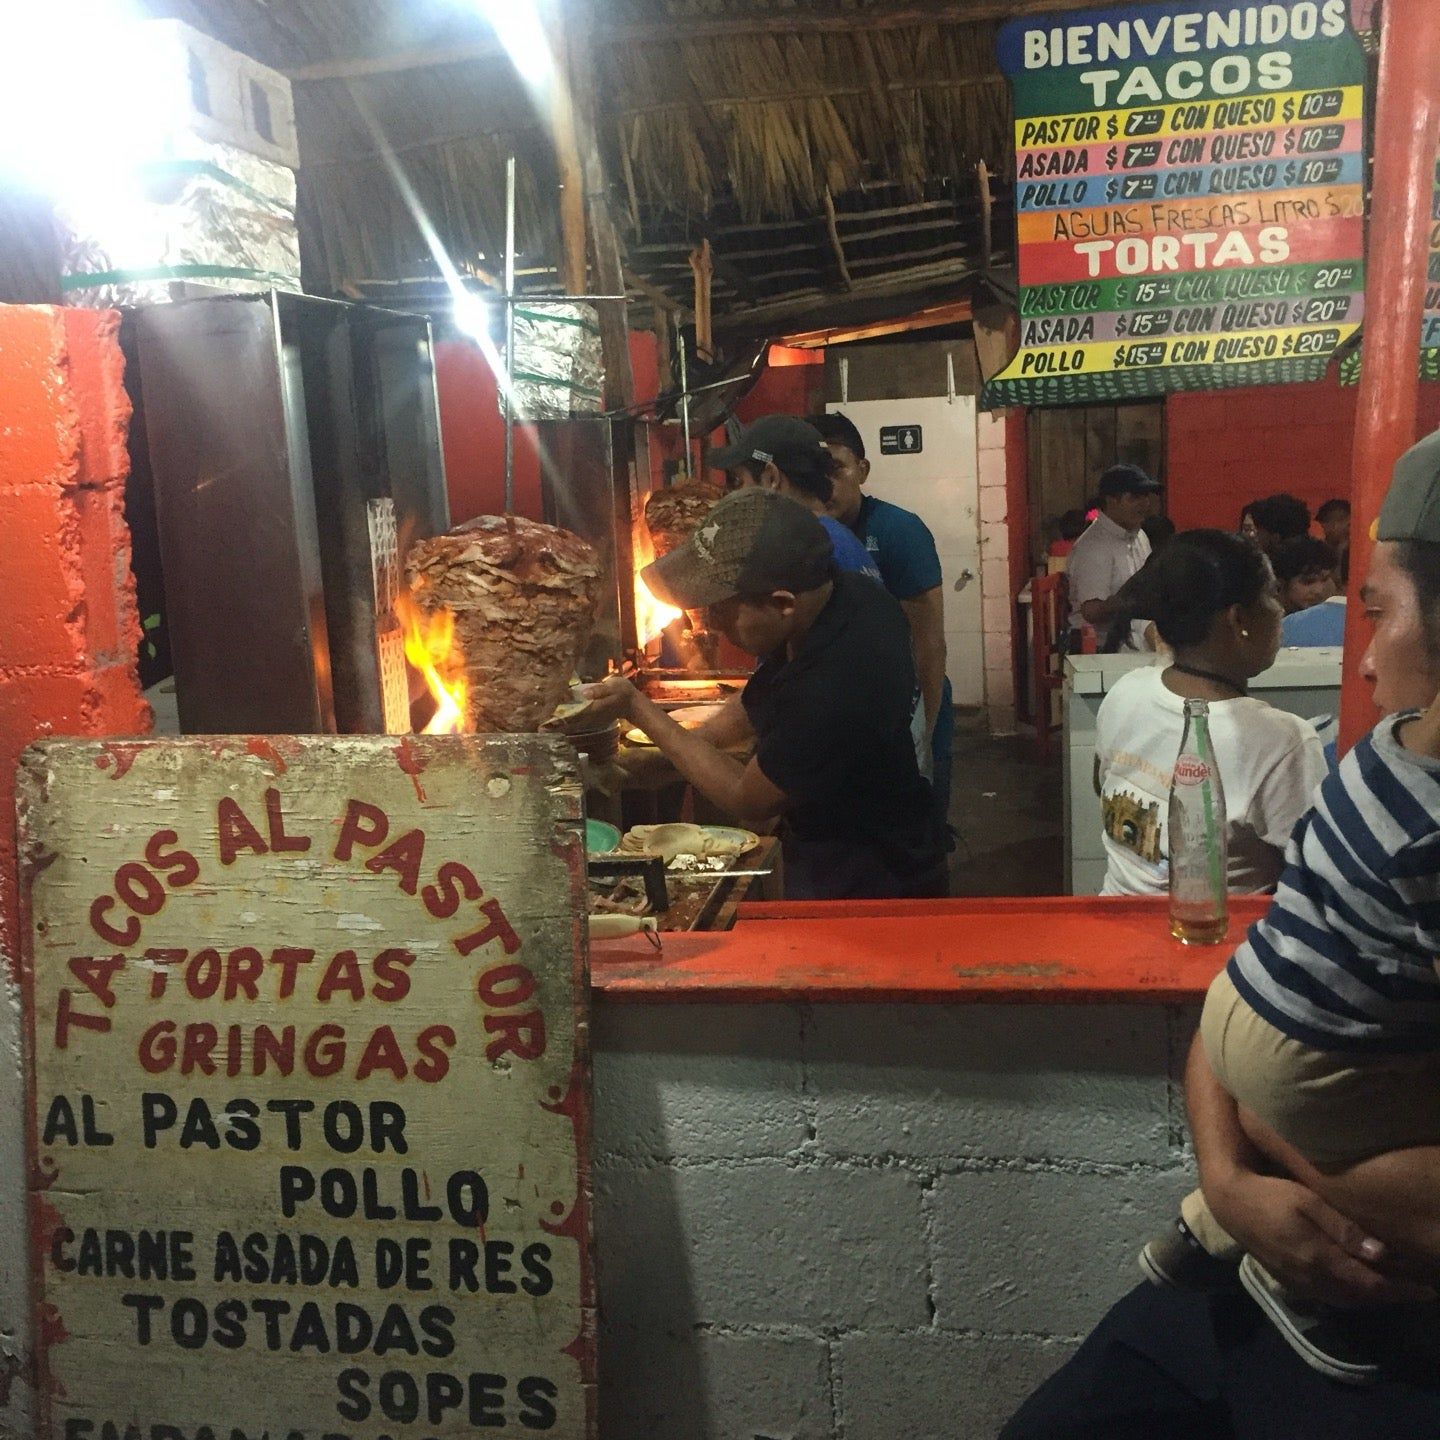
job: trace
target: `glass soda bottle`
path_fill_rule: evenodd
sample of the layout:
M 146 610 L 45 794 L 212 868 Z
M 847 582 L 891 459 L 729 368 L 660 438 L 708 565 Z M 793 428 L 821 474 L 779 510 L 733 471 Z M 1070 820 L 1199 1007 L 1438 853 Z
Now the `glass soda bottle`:
M 1228 931 L 1226 815 L 1223 787 L 1210 739 L 1208 705 L 1205 700 L 1187 699 L 1184 703 L 1185 718 L 1184 731 L 1173 774 L 1168 813 L 1170 927 L 1173 936 L 1186 944 L 1219 944 Z

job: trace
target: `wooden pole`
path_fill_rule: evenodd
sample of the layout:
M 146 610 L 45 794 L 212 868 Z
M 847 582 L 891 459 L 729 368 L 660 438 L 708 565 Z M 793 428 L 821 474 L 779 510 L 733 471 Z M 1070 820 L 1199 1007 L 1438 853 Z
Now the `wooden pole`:
M 624 295 L 626 289 L 619 241 L 609 204 L 607 179 L 599 148 L 597 131 L 598 91 L 595 69 L 594 0 L 565 0 L 562 9 L 567 34 L 566 73 L 571 97 L 575 139 L 583 176 L 583 198 L 588 225 L 595 294 Z M 629 350 L 627 304 L 622 300 L 597 302 L 605 376 L 604 405 L 612 410 L 629 406 L 634 400 L 634 376 Z
M 1350 572 L 1341 696 L 1341 750 L 1348 750 L 1377 720 L 1369 688 L 1360 673 L 1360 662 L 1369 639 L 1360 598 L 1372 548 L 1371 529 L 1387 491 L 1395 461 L 1416 440 L 1419 350 L 1427 271 L 1431 203 L 1437 150 L 1440 142 L 1440 5 L 1434 0 L 1387 0 L 1384 11 L 1376 114 L 1374 174 L 1368 244 L 1363 355 L 1354 441 Z
M 830 187 L 826 185 L 823 195 L 827 232 L 833 253 L 836 260 L 841 281 L 845 291 L 854 288 L 838 229 L 836 211 Z
M 560 269 L 561 287 L 564 293 L 575 295 L 585 293 L 587 286 L 587 237 L 583 165 L 577 134 L 568 31 L 558 7 L 551 7 L 546 28 L 552 49 L 554 82 L 551 87 L 550 106 L 554 148 L 559 178 L 559 203 L 562 255 Z
M 977 164 L 977 181 L 981 210 L 982 240 L 980 270 L 982 274 L 988 274 L 991 267 L 992 251 L 992 220 L 993 200 L 987 163 L 982 159 Z
M 710 243 L 708 237 L 702 239 L 701 245 L 692 251 L 688 258 L 694 281 L 695 345 L 697 357 L 707 365 L 713 358 L 713 347 L 711 325 L 711 291 L 713 267 Z

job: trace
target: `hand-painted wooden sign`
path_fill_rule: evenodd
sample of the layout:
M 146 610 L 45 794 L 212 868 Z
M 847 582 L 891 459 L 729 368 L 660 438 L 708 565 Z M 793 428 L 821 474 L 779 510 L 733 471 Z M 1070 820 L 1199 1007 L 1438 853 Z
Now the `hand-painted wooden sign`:
M 1020 328 L 1019 353 L 984 387 L 986 405 L 1084 403 L 1156 395 L 1175 390 L 1315 379 L 1360 323 L 1363 310 L 1363 123 L 1365 60 L 1344 0 L 1295 0 L 1264 4 L 1197 0 L 1014 19 L 1001 29 L 997 48 L 1014 96 Z
M 1426 380 L 1440 380 L 1440 158 L 1437 158 L 1431 202 L 1431 222 L 1429 248 L 1427 258 L 1427 279 L 1420 342 L 1420 377 Z M 1363 346 L 1346 355 L 1340 364 L 1341 383 L 1352 384 L 1358 383 Z
M 31 1204 L 41 1435 L 59 1440 L 408 1439 L 491 1433 L 593 1437 L 593 1317 L 588 1236 L 588 1065 L 583 946 L 581 798 L 573 761 L 554 741 L 528 738 L 270 738 L 123 743 L 49 741 L 27 752 L 20 779 L 22 866 L 30 935 L 26 982 L 33 1081 Z

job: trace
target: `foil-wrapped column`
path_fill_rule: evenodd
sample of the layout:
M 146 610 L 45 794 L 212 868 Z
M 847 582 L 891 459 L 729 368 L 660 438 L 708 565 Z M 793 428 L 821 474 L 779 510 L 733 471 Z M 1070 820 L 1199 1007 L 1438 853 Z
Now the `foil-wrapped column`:
M 579 414 L 598 414 L 602 409 L 603 368 L 599 326 L 594 307 L 588 304 L 556 302 L 516 298 L 513 412 L 519 420 L 560 419 Z

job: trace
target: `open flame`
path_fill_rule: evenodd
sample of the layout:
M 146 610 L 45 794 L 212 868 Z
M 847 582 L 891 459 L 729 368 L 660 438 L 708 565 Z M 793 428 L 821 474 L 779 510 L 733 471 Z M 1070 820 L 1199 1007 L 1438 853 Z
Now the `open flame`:
M 635 600 L 637 633 L 642 648 L 658 637 L 666 627 L 681 616 L 683 612 L 665 604 L 654 597 L 637 576 L 635 588 Z
M 447 608 L 428 614 L 403 592 L 396 598 L 395 611 L 404 628 L 406 659 L 422 676 L 436 704 L 435 712 L 422 734 L 453 734 L 467 731 L 466 703 L 467 689 L 459 655 L 454 646 L 455 617 Z
M 653 543 L 642 518 L 635 526 L 634 535 L 635 574 L 634 579 L 634 598 L 637 638 L 641 648 L 648 646 L 669 625 L 684 613 L 662 602 L 652 595 L 641 578 L 641 571 L 656 558 Z

